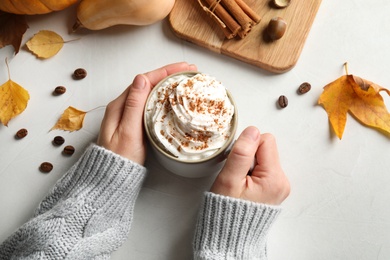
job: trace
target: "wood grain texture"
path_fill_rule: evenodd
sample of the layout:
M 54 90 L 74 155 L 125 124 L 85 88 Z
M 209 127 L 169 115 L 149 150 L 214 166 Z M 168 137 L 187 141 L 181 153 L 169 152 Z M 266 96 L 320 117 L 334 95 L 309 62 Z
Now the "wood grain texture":
M 281 9 L 273 7 L 269 0 L 244 0 L 248 5 L 261 16 L 262 20 L 252 30 L 245 39 L 240 39 L 237 38 L 229 40 L 225 39 L 224 34 L 216 24 L 202 9 L 199 5 L 197 0 L 176 0 L 175 4 L 169 16 L 169 23 L 173 31 L 179 37 L 215 52 L 223 54 L 272 72 L 277 73 L 283 73 L 293 68 L 297 62 L 301 53 L 317 12 L 322 0 L 293 0 L 287 8 Z M 281 17 L 288 23 L 285 35 L 280 40 L 272 42 L 268 41 L 264 35 L 264 31 L 271 19 L 278 16 Z

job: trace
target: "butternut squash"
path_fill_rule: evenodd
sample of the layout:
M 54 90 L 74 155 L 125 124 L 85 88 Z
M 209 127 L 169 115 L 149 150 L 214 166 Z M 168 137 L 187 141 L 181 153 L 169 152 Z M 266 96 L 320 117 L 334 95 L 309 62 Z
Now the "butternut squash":
M 55 11 L 59 11 L 64 9 L 76 3 L 79 0 L 0 0 L 0 10 L 10 13 L 32 15 L 49 13 Z
M 98 30 L 121 24 L 130 25 L 147 25 L 152 24 L 165 18 L 169 14 L 173 7 L 175 0 L 82 0 L 77 9 L 77 21 L 73 27 L 73 30 L 77 30 L 77 28 L 82 27 L 92 30 Z

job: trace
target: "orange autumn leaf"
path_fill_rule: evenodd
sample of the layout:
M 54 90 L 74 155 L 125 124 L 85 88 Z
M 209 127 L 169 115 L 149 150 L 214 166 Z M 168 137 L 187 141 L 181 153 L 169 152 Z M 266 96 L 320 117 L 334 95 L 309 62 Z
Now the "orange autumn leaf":
M 63 113 L 59 120 L 57 122 L 53 127 L 51 130 L 58 129 L 73 132 L 71 131 L 76 131 L 82 128 L 83 126 L 84 119 L 87 112 L 82 111 L 70 106 L 63 112 Z
M 369 81 L 350 74 L 341 77 L 325 86 L 323 92 L 318 100 L 318 104 L 322 105 L 326 111 L 332 127 L 339 139 L 342 138 L 346 123 L 347 117 L 347 113 L 349 112 L 361 123 L 365 125 L 376 129 L 386 134 L 390 135 L 390 115 L 386 108 L 383 98 L 379 92 L 383 91 L 390 95 L 390 91 Z
M 26 108 L 30 97 L 28 91 L 21 86 L 15 82 L 11 80 L 10 75 L 9 68 L 8 71 L 9 80 L 4 83 L 4 84 L 0 86 L 0 121 L 3 125 L 8 126 L 8 122 L 13 118 L 22 113 Z M 7 69 L 8 67 L 7 58 L 6 60 Z

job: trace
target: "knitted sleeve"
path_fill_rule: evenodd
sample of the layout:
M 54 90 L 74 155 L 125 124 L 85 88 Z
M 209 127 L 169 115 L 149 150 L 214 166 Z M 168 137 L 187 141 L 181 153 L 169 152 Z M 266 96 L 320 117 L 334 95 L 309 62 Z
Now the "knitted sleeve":
M 194 259 L 209 260 L 229 260 L 242 260 L 246 259 L 257 260 L 267 259 L 266 245 L 267 233 L 280 211 L 280 207 L 256 203 L 240 199 L 231 198 L 209 192 L 205 192 L 204 201 L 198 217 L 193 244 L 194 252 Z
M 143 166 L 139 165 L 96 145 L 91 145 L 76 164 L 59 180 L 53 189 L 40 204 L 35 213 L 33 218 L 21 227 L 5 241 L 0 246 L 0 259 L 108 259 L 111 253 L 119 247 L 127 238 L 132 220 L 134 205 L 147 171 Z

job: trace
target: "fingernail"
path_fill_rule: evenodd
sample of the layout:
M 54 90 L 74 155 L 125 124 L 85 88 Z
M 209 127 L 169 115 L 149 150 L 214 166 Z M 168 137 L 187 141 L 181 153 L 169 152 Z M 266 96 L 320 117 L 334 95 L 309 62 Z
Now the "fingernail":
M 260 135 L 259 130 L 255 127 L 249 127 L 244 130 L 243 134 L 254 141 L 257 141 Z
M 140 74 L 136 76 L 133 82 L 133 88 L 138 89 L 144 89 L 146 85 L 146 81 L 143 75 Z
M 193 70 L 196 71 L 197 70 L 197 66 L 193 64 L 190 64 L 189 66 L 189 70 Z

